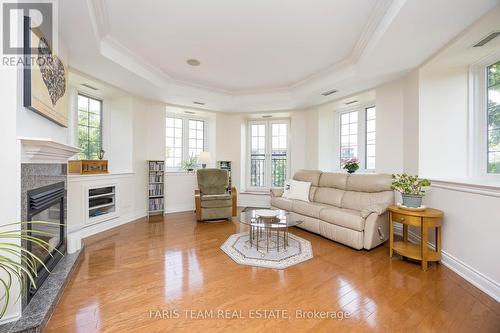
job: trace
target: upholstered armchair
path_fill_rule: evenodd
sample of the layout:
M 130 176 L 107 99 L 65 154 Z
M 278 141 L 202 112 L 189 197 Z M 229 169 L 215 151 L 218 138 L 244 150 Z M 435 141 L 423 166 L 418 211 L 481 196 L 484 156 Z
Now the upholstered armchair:
M 197 221 L 231 219 L 232 216 L 236 216 L 237 212 L 237 193 L 235 188 L 229 189 L 229 176 L 227 170 L 206 168 L 197 170 L 197 174 L 198 188 L 195 192 L 195 201 L 196 217 Z

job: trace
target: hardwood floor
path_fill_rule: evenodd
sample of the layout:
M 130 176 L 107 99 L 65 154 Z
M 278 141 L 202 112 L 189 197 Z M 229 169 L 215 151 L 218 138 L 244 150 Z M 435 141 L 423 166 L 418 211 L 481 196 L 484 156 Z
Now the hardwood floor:
M 192 332 L 208 331 L 253 332 L 333 332 L 500 332 L 500 304 L 442 265 L 432 264 L 427 272 L 423 272 L 418 264 L 403 261 L 396 257 L 390 260 L 388 246 L 382 246 L 370 251 L 357 251 L 299 229 L 292 229 L 293 233 L 311 241 L 314 253 L 313 259 L 284 270 L 276 270 L 237 265 L 218 248 L 230 235 L 246 229 L 236 221 L 216 223 L 196 223 L 194 214 L 189 212 L 166 215 L 163 222 L 149 224 L 144 218 L 87 239 L 84 258 L 68 285 L 46 328 L 46 332 Z M 296 310 L 349 312 L 349 319 L 296 319 Z M 287 310 L 289 318 L 249 319 L 252 310 Z M 206 319 L 187 319 L 185 310 L 201 310 Z M 229 310 L 224 319 L 217 319 L 217 310 Z M 201 313 L 195 312 L 189 317 L 195 317 Z

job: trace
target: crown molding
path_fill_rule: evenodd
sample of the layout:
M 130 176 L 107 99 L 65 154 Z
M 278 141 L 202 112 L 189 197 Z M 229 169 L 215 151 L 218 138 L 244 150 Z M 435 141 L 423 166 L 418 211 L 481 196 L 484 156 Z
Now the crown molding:
M 300 80 L 289 85 L 256 89 L 232 90 L 190 82 L 175 78 L 120 43 L 110 35 L 108 14 L 104 0 L 86 0 L 93 31 L 101 53 L 105 57 L 160 87 L 164 87 L 168 89 L 172 86 L 185 87 L 204 90 L 213 93 L 225 95 L 229 97 L 265 95 L 270 95 L 278 93 L 291 95 L 308 85 L 313 85 L 322 79 L 329 79 L 339 76 L 345 77 L 346 72 L 355 75 L 357 62 L 375 45 L 394 19 L 406 0 L 377 0 L 357 42 L 348 57 Z

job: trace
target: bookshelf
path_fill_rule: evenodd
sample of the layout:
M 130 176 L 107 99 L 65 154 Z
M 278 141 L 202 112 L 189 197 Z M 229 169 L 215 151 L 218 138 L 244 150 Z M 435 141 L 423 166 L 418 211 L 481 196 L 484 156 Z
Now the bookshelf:
M 164 193 L 165 165 L 164 161 L 154 160 L 149 160 L 148 163 L 148 217 L 156 215 L 163 215 L 164 213 L 165 202 Z
M 232 188 L 232 184 L 231 167 L 231 161 L 217 161 L 217 168 L 221 169 L 226 170 L 228 171 L 229 179 L 229 190 L 233 189 Z

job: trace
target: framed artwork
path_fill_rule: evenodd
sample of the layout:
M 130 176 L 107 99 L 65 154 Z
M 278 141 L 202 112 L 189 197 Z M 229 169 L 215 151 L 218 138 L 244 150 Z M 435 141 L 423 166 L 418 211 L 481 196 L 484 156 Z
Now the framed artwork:
M 24 54 L 30 61 L 25 61 L 23 73 L 24 89 L 23 94 L 24 106 L 29 109 L 36 112 L 63 127 L 67 127 L 68 123 L 68 95 L 67 91 L 68 75 L 68 69 L 60 59 L 52 52 L 52 48 L 44 34 L 39 28 L 30 28 L 30 17 L 24 16 L 24 23 L 23 31 L 24 41 Z

